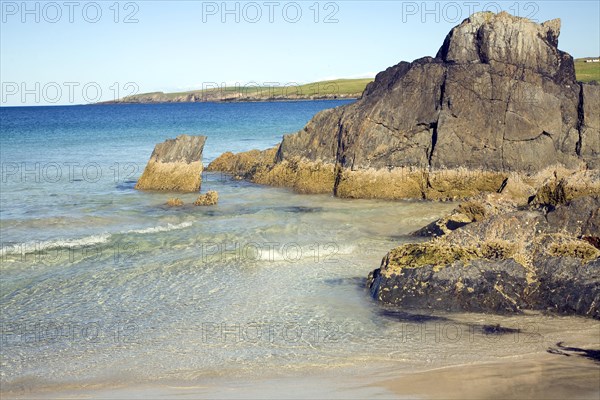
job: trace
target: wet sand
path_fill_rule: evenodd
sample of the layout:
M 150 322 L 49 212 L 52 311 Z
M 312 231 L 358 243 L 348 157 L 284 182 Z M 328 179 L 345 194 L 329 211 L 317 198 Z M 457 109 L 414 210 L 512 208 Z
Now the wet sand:
M 541 354 L 531 358 L 506 359 L 505 361 L 443 368 L 403 376 L 377 383 L 383 387 L 392 391 L 401 398 L 446 399 L 600 399 L 600 363 L 575 355 L 570 356 L 547 354 Z
M 222 378 L 197 384 L 177 384 L 145 385 L 111 388 L 92 387 L 65 389 L 15 395 L 3 394 L 2 398 L 30 399 L 173 399 L 348 399 L 569 399 L 600 399 L 600 363 L 574 353 L 567 355 L 539 353 L 532 355 L 506 358 L 501 361 L 453 366 L 415 372 L 404 369 L 363 369 L 359 367 L 338 369 L 308 376 L 282 377 L 258 380 L 248 379 Z

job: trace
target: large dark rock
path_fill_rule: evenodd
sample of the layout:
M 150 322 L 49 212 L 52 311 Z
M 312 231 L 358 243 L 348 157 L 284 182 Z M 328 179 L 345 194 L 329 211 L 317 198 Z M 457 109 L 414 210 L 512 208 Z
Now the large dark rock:
M 539 287 L 536 292 L 530 293 L 529 298 L 530 307 L 562 313 L 583 315 L 600 319 L 600 259 L 596 259 L 587 263 L 582 263 L 579 259 L 571 257 L 548 257 L 538 260 L 539 267 L 538 272 Z
M 498 14 L 485 12 L 475 14 L 451 30 L 435 58 L 426 57 L 411 62 L 402 62 L 379 73 L 356 103 L 318 113 L 301 132 L 284 137 L 274 161 L 261 170 L 261 177 L 246 176 L 262 183 L 295 186 L 295 180 L 277 168 L 290 161 L 303 162 L 303 168 L 312 168 L 311 163 L 331 165 L 331 186 L 325 189 L 341 197 L 422 198 L 440 199 L 466 197 L 480 191 L 497 191 L 510 171 L 534 173 L 553 165 L 562 164 L 569 168 L 577 168 L 584 164 L 591 168 L 600 168 L 599 86 L 576 82 L 573 58 L 557 48 L 561 20 L 553 20 L 540 24 L 502 12 Z M 495 174 L 465 178 L 439 176 L 444 171 L 464 168 L 470 171 L 487 171 Z M 276 170 L 272 177 L 262 172 Z
M 299 154 L 313 160 L 324 155 L 311 150 L 322 142 L 338 144 L 335 157 L 330 150 L 324 157 L 346 168 L 355 169 L 409 166 L 430 167 L 435 169 L 461 167 L 525 171 L 536 171 L 559 162 L 574 166 L 581 159 L 594 164 L 599 151 L 597 140 L 600 134 L 597 125 L 598 111 L 592 107 L 598 102 L 596 86 L 576 84 L 573 57 L 557 49 L 560 21 L 552 20 L 540 25 L 528 20 L 507 14 L 477 13 L 451 30 L 435 58 L 423 58 L 410 63 L 403 62 L 377 75 L 375 81 L 368 86 L 361 100 L 336 112 L 317 115 L 310 124 L 311 129 L 320 132 L 320 139 L 301 140 L 293 136 L 287 136 L 281 145 L 283 159 Z M 589 132 L 589 140 L 584 140 L 578 155 L 579 132 Z M 338 114 L 340 119 L 336 125 L 333 121 Z
M 600 236 L 600 203 L 599 198 L 589 197 L 584 197 L 572 200 L 568 206 L 560 207 L 546 215 L 546 220 L 550 230 L 555 232 L 562 231 L 575 237 L 590 236 Z
M 380 268 L 370 273 L 367 285 L 373 297 L 383 303 L 404 307 L 499 312 L 512 312 L 528 309 L 545 310 L 600 318 L 600 251 L 594 244 L 600 231 L 600 197 L 582 197 L 548 211 L 544 209 L 510 211 L 470 223 L 430 242 L 404 245 L 392 250 L 383 260 Z
M 495 312 L 515 312 L 526 306 L 521 296 L 527 286 L 525 269 L 513 259 L 495 261 L 476 259 L 468 262 L 457 261 L 440 270 L 431 264 L 417 268 L 407 268 L 396 274 L 384 276 L 379 268 L 372 272 L 368 279 L 369 288 L 373 297 L 383 303 L 399 306 L 405 309 L 442 309 L 452 311 L 462 311 L 485 312 L 491 310 Z

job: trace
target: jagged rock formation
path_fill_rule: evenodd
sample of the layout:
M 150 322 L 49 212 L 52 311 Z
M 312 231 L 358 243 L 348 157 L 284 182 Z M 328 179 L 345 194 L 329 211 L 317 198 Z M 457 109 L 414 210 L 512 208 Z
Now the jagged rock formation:
M 152 190 L 182 192 L 196 192 L 200 190 L 201 184 L 201 174 L 203 169 L 202 156 L 204 145 L 206 140 L 206 136 L 197 136 L 181 135 L 174 139 L 170 139 L 156 145 L 152 154 L 142 175 L 136 184 L 135 188 L 139 190 Z
M 492 312 L 518 312 L 525 309 L 548 310 L 561 313 L 578 314 L 600 319 L 600 198 L 587 196 L 576 199 L 564 205 L 560 205 L 546 214 L 543 209 L 514 211 L 492 216 L 466 225 L 430 242 L 404 245 L 392 250 L 383 260 L 381 266 L 369 275 L 367 285 L 373 297 L 383 303 L 409 308 L 428 309 L 426 308 Z
M 440 199 L 469 197 L 481 191 L 497 192 L 511 172 L 534 173 L 552 165 L 561 164 L 570 168 L 600 168 L 600 86 L 576 82 L 573 57 L 557 48 L 561 21 L 553 20 L 540 24 L 504 13 L 476 13 L 451 30 L 435 58 L 425 57 L 410 63 L 402 62 L 378 74 L 375 80 L 367 86 L 360 100 L 352 104 L 320 112 L 298 133 L 285 136 L 274 157 L 263 153 L 245 168 L 238 162 L 238 157 L 253 159 L 248 154 L 228 156 L 228 162 L 219 158 L 208 168 L 228 171 L 259 183 L 288 186 L 303 192 L 332 192 L 341 197 L 417 198 Z M 306 181 L 316 175 L 319 179 L 315 186 Z M 304 174 L 307 179 L 297 179 Z

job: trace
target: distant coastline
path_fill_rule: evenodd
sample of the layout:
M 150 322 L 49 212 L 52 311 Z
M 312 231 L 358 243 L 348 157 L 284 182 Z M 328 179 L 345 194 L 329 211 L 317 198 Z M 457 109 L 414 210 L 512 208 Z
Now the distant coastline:
M 363 79 L 343 79 L 322 81 L 299 85 L 290 83 L 283 86 L 257 86 L 250 84 L 243 85 L 214 87 L 208 89 L 174 93 L 154 92 L 136 94 L 115 100 L 96 103 L 100 105 L 109 104 L 137 104 L 170 103 L 219 102 L 254 102 L 289 101 L 339 100 L 360 98 L 365 88 L 375 78 L 365 78 Z M 576 76 L 579 81 L 585 82 L 600 81 L 600 64 L 585 61 L 599 58 L 597 57 L 587 57 L 575 59 Z
M 327 96 L 317 97 L 313 96 L 295 97 L 276 97 L 254 98 L 247 97 L 239 98 L 231 98 L 196 100 L 153 100 L 147 99 L 132 101 L 117 100 L 86 104 L 80 104 L 84 106 L 88 105 L 92 106 L 97 105 L 121 105 L 144 104 L 165 104 L 188 103 L 257 103 L 280 102 L 293 102 L 316 101 L 343 100 L 356 100 L 360 98 L 362 94 L 355 94 L 357 95 L 345 96 Z
M 360 97 L 368 83 L 373 82 L 372 78 L 364 79 L 342 79 L 316 82 L 302 85 L 291 83 L 281 86 L 258 86 L 251 84 L 242 85 L 214 87 L 208 89 L 174 93 L 154 92 L 131 95 L 117 100 L 102 102 L 95 104 L 132 104 L 165 103 L 219 102 L 259 102 L 276 101 L 333 100 L 356 99 Z

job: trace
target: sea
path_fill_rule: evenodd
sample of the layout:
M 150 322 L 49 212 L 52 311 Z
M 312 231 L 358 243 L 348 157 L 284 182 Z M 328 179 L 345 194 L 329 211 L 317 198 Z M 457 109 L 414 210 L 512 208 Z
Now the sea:
M 204 150 L 205 166 L 223 152 L 271 148 L 279 143 L 283 135 L 298 131 L 320 110 L 348 104 L 352 99 L 292 102 L 143 104 L 0 108 L 1 127 L 0 256 L 1 391 L 6 395 L 46 393 L 67 388 L 106 388 L 142 385 L 209 385 L 212 398 L 227 394 L 218 389 L 239 382 L 253 382 L 264 379 L 334 376 L 363 376 L 368 370 L 411 371 L 500 360 L 543 353 L 560 341 L 579 339 L 579 346 L 598 347 L 598 321 L 582 318 L 530 313 L 522 315 L 496 315 L 385 308 L 371 298 L 364 282 L 391 248 L 416 239 L 408 234 L 450 211 L 456 203 L 338 199 L 329 194 L 304 196 L 283 188 L 266 187 L 234 179 L 224 174 L 204 172 L 201 191 L 217 190 L 220 204 L 208 207 L 193 207 L 196 194 L 178 195 L 187 205 L 174 208 L 164 206 L 171 193 L 136 191 L 134 187 L 156 143 L 184 134 L 208 136 Z

